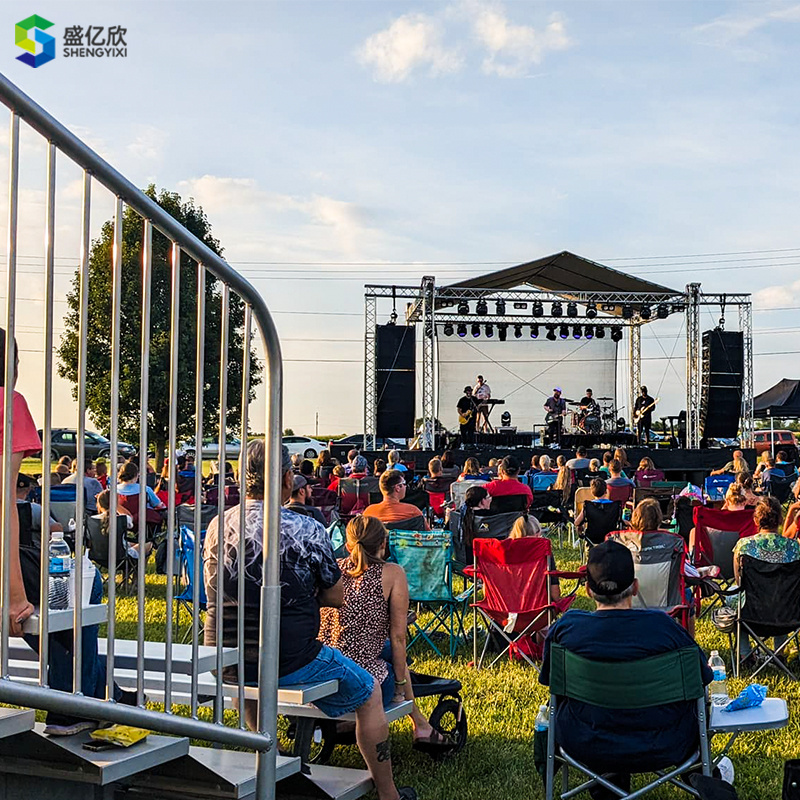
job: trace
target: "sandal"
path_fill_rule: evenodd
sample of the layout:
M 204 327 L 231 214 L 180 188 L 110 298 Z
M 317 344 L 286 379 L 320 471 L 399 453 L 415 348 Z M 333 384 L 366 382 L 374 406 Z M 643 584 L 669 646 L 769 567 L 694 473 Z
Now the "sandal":
M 409 787 L 403 787 L 398 790 L 398 800 L 418 800 L 418 796 L 416 792 L 413 788 Z
M 434 729 L 429 737 L 421 737 L 414 740 L 412 747 L 416 750 L 426 753 L 440 753 L 444 750 L 452 749 L 455 745 L 438 730 Z

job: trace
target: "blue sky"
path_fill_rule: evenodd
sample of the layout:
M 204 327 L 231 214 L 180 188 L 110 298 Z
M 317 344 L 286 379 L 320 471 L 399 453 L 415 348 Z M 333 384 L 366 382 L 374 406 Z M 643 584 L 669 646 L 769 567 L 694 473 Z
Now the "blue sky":
M 422 274 L 435 274 L 441 284 L 566 249 L 675 287 L 697 279 L 707 291 L 751 291 L 755 297 L 756 393 L 782 377 L 796 377 L 800 285 L 798 103 L 800 5 L 791 3 L 625 2 L 301 2 L 194 2 L 39 3 L 5 12 L 7 30 L 21 15 L 35 12 L 53 21 L 60 41 L 67 24 L 127 27 L 127 59 L 63 59 L 33 70 L 17 61 L 9 33 L 1 71 L 139 185 L 150 182 L 194 196 L 203 205 L 231 263 L 249 277 L 275 311 L 286 360 L 285 425 L 312 434 L 317 411 L 321 433 L 361 431 L 363 283 L 417 283 Z M 661 413 L 676 413 L 681 406 L 683 361 L 668 365 L 663 353 L 683 352 L 679 319 L 646 330 L 644 380 L 663 397 Z M 77 252 L 76 173 L 63 168 L 58 250 L 66 266 Z M 23 332 L 22 389 L 35 395 L 41 370 L 35 302 Z M 32 267 L 42 245 L 34 193 L 19 245 Z M 34 192 L 41 154 L 33 143 L 23 154 Z M 59 383 L 58 423 L 69 424 L 75 416 Z M 101 197 L 96 222 L 107 216 L 111 205 Z M 66 292 L 67 274 L 56 284 Z

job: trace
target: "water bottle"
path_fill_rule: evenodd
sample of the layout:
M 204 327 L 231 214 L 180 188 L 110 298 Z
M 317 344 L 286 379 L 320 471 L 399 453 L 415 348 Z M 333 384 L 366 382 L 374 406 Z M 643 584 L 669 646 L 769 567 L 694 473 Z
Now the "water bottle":
M 534 725 L 534 764 L 536 769 L 540 776 L 544 777 L 547 763 L 547 744 L 549 729 L 549 713 L 547 704 L 541 704 Z
M 66 609 L 69 605 L 69 591 L 71 556 L 69 547 L 64 540 L 63 532 L 52 532 L 49 548 L 49 608 L 55 610 Z
M 725 663 L 716 650 L 712 650 L 708 663 L 713 672 L 714 676 L 709 688 L 712 705 L 720 707 L 726 705 L 729 701 L 726 679 L 726 670 Z
M 547 732 L 549 728 L 549 716 L 547 704 L 541 704 L 534 724 L 535 732 Z

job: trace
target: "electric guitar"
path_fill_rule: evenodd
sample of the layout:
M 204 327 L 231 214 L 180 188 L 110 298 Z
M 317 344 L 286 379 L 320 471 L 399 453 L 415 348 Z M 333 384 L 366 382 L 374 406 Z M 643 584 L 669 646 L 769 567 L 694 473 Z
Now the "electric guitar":
M 660 397 L 655 399 L 652 403 L 645 407 L 635 412 L 634 413 L 634 422 L 638 423 L 641 418 L 660 401 Z
M 545 423 L 549 425 L 557 421 L 561 418 L 567 414 L 566 410 L 560 412 L 556 411 L 551 411 L 547 413 L 545 419 Z
M 466 409 L 468 410 L 464 413 L 459 413 L 459 424 L 463 426 L 463 425 L 467 425 L 472 418 L 474 414 L 474 408 L 470 409 Z

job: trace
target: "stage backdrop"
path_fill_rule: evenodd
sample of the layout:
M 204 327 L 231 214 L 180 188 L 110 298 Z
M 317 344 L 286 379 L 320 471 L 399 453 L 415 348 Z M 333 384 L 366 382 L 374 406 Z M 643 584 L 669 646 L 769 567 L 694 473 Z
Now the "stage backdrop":
M 577 401 L 582 398 L 587 387 L 592 389 L 595 399 L 602 396 L 616 398 L 617 346 L 608 335 L 602 340 L 569 339 L 548 341 L 543 330 L 538 339 L 524 338 L 515 340 L 512 327 L 506 342 L 493 339 L 467 337 L 466 338 L 438 336 L 439 389 L 438 418 L 450 430 L 458 428 L 458 418 L 455 406 L 467 384 L 474 386 L 477 374 L 483 375 L 491 389 L 492 397 L 505 399 L 505 405 L 493 408 L 490 420 L 499 427 L 502 411 L 509 411 L 512 416 L 511 424 L 521 430 L 532 430 L 532 425 L 543 424 L 545 412 L 542 406 L 557 385 L 561 387 L 565 398 Z

